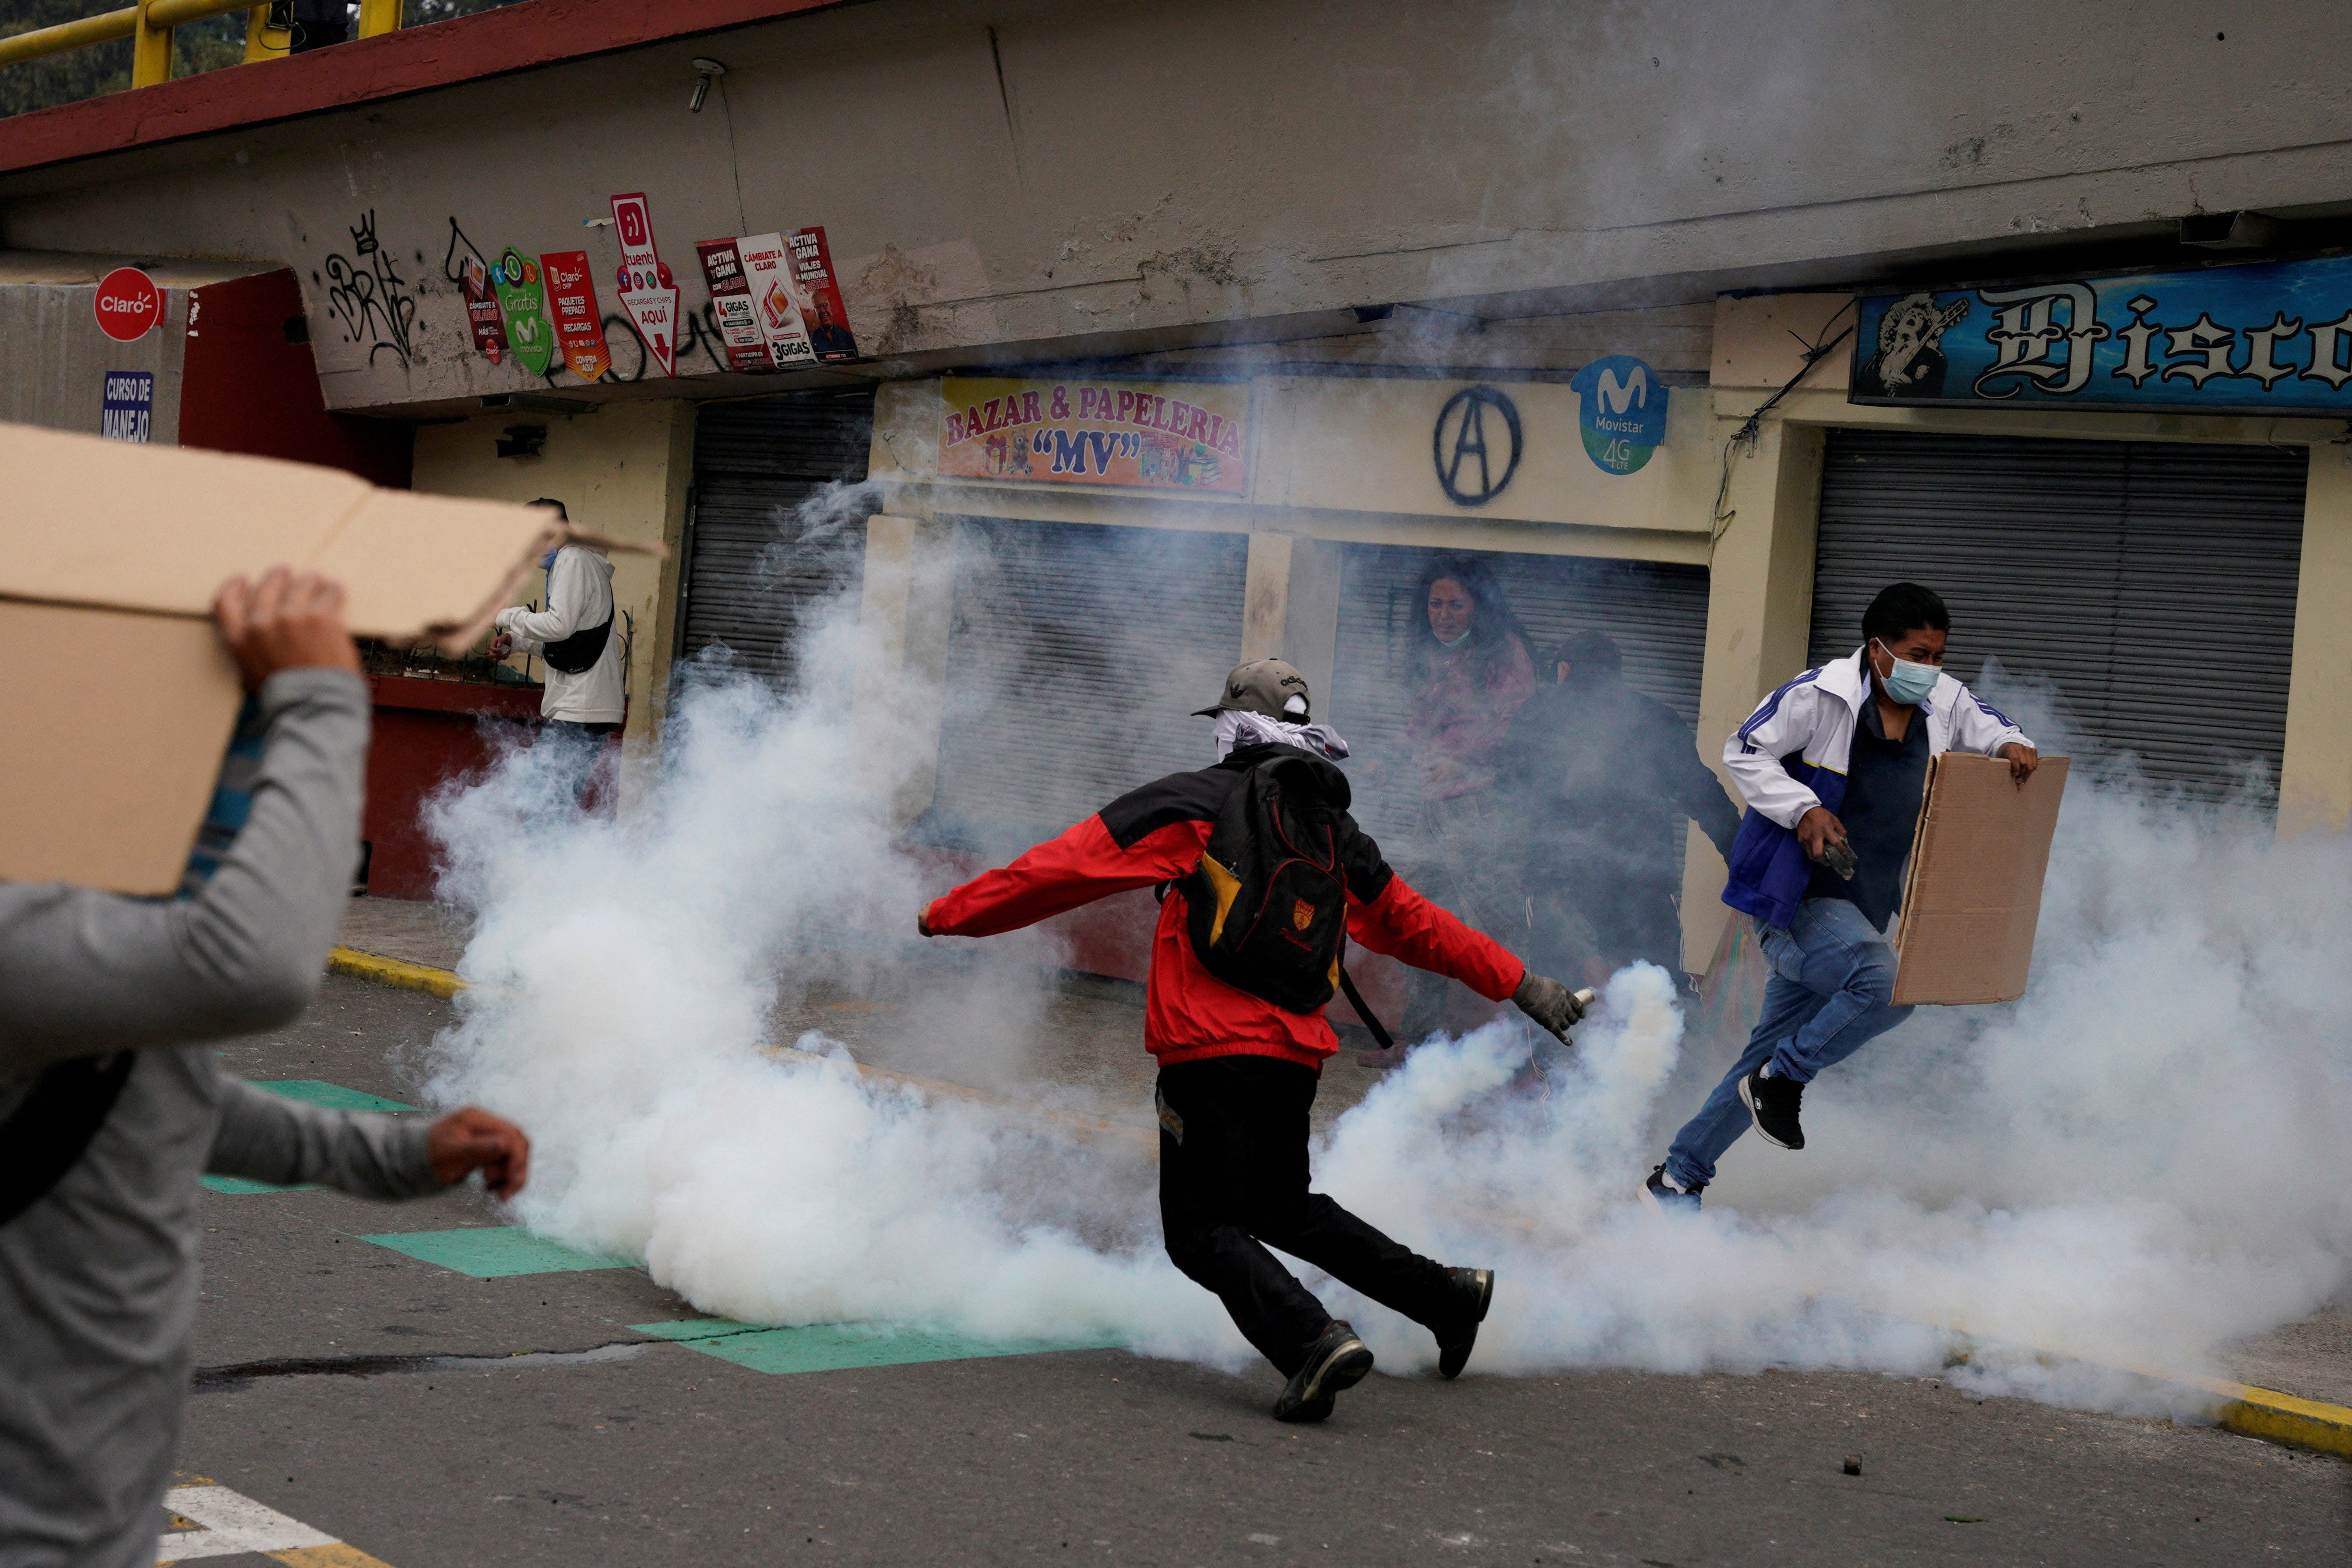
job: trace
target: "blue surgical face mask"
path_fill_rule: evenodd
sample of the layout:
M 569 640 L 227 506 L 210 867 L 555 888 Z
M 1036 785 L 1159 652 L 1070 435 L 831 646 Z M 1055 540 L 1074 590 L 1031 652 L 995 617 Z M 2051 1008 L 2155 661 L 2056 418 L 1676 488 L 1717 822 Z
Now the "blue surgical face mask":
M 1932 693 L 1941 673 L 1937 666 L 1907 662 L 1895 656 L 1882 641 L 1876 644 L 1888 653 L 1892 671 L 1879 677 L 1888 697 L 1899 705 L 1914 706 L 1927 699 Z
M 546 550 L 539 562 L 543 570 L 551 570 L 557 559 L 561 546 Z

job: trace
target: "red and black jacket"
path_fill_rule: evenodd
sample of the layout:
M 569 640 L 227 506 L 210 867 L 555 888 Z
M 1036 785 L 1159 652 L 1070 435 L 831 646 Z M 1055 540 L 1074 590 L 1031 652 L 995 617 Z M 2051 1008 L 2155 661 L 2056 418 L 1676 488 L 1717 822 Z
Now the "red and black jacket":
M 1194 869 L 1225 800 L 1249 769 L 1279 748 L 1261 746 L 1238 748 L 1216 767 L 1169 776 L 1131 792 L 1007 866 L 983 873 L 931 903 L 924 918 L 933 935 L 986 936 L 1024 926 L 1120 891 L 1178 881 Z M 1321 1013 L 1295 1013 L 1224 984 L 1209 974 L 1191 946 L 1181 889 L 1171 889 L 1161 905 L 1152 940 L 1145 1026 L 1146 1047 L 1165 1065 L 1225 1055 L 1265 1055 L 1318 1067 L 1338 1049 L 1333 1030 Z M 1507 949 L 1414 892 L 1385 862 L 1375 841 L 1343 816 L 1341 856 L 1348 889 L 1349 936 L 1366 947 L 1455 979 L 1494 1001 L 1508 998 L 1525 975 L 1525 965 Z

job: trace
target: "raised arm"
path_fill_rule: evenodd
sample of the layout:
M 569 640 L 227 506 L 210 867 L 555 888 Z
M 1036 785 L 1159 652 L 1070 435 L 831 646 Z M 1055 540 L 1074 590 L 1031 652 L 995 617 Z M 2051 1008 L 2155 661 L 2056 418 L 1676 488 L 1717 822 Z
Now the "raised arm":
M 62 1060 L 264 1030 L 296 1017 L 316 988 L 347 897 L 357 846 L 370 700 L 349 637 L 341 631 L 341 590 L 315 577 L 295 580 L 280 570 L 249 591 L 241 579 L 224 589 L 219 616 L 225 639 L 257 695 L 266 728 L 248 816 L 203 891 L 192 900 L 143 900 L 63 883 L 0 885 L 0 1078 L 16 1076 Z
M 1424 898 L 1391 870 L 1370 899 L 1361 898 L 1355 877 L 1350 877 L 1349 936 L 1367 948 L 1457 980 L 1492 1001 L 1509 1000 L 1528 971 L 1525 963 L 1492 938 L 1463 923 L 1454 915 Z
M 1027 852 L 1005 867 L 985 873 L 928 904 L 918 925 L 923 935 L 983 936 L 1017 929 L 1121 891 L 1148 886 L 1189 873 L 1197 862 L 1210 826 L 1206 821 L 1178 821 L 1160 826 L 1122 846 L 1098 813 Z

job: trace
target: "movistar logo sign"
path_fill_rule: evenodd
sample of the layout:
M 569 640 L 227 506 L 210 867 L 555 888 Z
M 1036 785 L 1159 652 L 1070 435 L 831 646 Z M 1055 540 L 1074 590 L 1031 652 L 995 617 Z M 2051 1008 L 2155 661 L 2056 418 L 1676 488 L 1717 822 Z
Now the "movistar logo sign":
M 1637 408 L 1646 404 L 1650 383 L 1647 366 L 1636 361 L 1627 378 L 1621 382 L 1614 369 L 1601 371 L 1595 378 L 1595 391 L 1601 413 L 1610 415 L 1622 415 L 1630 408 Z
M 1578 425 L 1589 455 L 1603 471 L 1622 476 L 1641 469 L 1665 437 L 1669 389 L 1658 382 L 1655 371 L 1638 359 L 1619 354 L 1583 366 L 1570 383 L 1580 397 Z

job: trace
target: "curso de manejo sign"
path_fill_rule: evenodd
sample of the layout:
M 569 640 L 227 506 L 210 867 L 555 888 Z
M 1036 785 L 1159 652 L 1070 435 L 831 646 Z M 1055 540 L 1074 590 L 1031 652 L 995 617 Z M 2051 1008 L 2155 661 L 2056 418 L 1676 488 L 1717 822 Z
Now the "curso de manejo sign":
M 1849 399 L 1857 403 L 1911 405 L 2352 414 L 2352 256 L 1871 296 L 1860 299 Z

